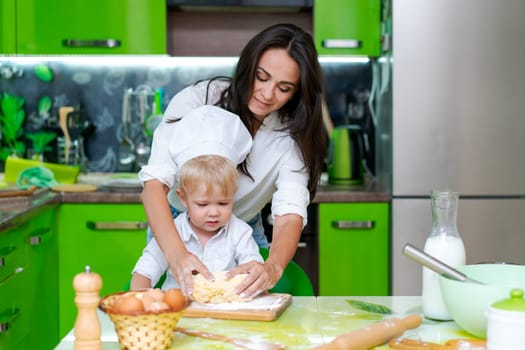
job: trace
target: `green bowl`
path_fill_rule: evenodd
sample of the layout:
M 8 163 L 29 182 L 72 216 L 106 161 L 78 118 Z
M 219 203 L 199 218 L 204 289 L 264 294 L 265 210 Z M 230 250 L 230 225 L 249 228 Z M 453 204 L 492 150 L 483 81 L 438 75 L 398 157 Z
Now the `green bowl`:
M 497 301 L 508 298 L 510 291 L 515 288 L 525 289 L 525 266 L 521 265 L 505 264 L 478 264 L 474 265 L 467 265 L 461 266 L 456 269 L 471 278 L 487 284 L 485 285 L 456 281 L 440 276 L 440 285 L 443 299 L 452 318 L 461 328 L 475 336 L 482 338 L 486 338 L 486 331 L 487 325 L 486 314 L 490 305 Z

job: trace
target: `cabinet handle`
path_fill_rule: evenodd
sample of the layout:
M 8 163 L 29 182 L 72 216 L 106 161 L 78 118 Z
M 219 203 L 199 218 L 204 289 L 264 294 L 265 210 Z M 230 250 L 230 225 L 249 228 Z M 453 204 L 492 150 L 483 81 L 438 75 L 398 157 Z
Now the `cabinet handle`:
M 339 221 L 332 221 L 332 227 L 338 229 L 373 229 L 375 226 L 375 221 L 370 220 L 368 221 L 346 221 L 343 220 Z
M 11 315 L 9 315 L 9 319 L 7 319 L 4 321 L 0 323 L 0 334 L 5 332 L 9 330 L 10 326 L 20 315 L 20 310 L 16 307 L 13 311 L 5 310 L 6 311 L 0 313 L 1 314 L 6 314 L 11 313 Z
M 298 248 L 307 248 L 308 246 L 309 245 L 305 242 L 298 242 L 297 247 Z
M 101 48 L 117 48 L 121 46 L 121 41 L 116 39 L 85 40 L 69 39 L 63 39 L 62 42 L 63 46 L 70 47 L 82 48 L 86 47 Z
M 48 228 L 40 228 L 31 233 L 31 234 L 28 238 L 28 244 L 32 246 L 36 246 L 41 244 L 45 242 L 45 238 L 50 235 L 46 234 L 51 230 Z
M 324 48 L 328 48 L 330 49 L 334 48 L 345 49 L 356 49 L 361 48 L 362 44 L 362 40 L 352 39 L 327 39 L 322 41 L 322 44 Z
M 142 230 L 147 228 L 148 226 L 147 222 L 137 221 L 131 221 L 109 222 L 99 222 L 87 221 L 86 224 L 87 228 L 93 230 Z
M 0 255 L 1 253 L 0 260 L 0 267 L 1 267 L 5 266 L 6 262 L 5 264 L 6 257 L 10 255 L 15 251 L 16 251 L 16 247 L 7 247 L 5 248 L 0 248 Z

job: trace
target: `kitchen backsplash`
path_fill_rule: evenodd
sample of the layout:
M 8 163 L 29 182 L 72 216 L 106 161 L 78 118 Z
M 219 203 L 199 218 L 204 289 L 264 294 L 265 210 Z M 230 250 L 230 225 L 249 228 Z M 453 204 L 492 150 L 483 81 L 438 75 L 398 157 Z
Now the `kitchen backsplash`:
M 59 157 L 58 144 L 63 142 L 58 113 L 60 107 L 71 106 L 80 111 L 81 129 L 76 133 L 84 136 L 84 156 L 83 170 L 91 172 L 113 172 L 123 170 L 119 166 L 119 146 L 126 130 L 122 124 L 123 97 L 126 90 L 146 92 L 147 98 L 141 102 L 146 104 L 147 114 L 151 114 L 154 90 L 163 90 L 161 107 L 163 111 L 173 94 L 198 80 L 219 76 L 230 76 L 236 64 L 237 57 L 212 57 L 118 56 L 34 56 L 2 56 L 0 60 L 0 89 L 3 111 L 0 117 L 5 119 L 9 106 L 4 106 L 4 101 L 18 106 L 24 119 L 22 125 L 23 133 L 19 135 L 19 141 L 24 143 L 27 149 L 22 156 L 28 157 L 27 151 L 35 145 L 27 135 L 45 131 L 57 134 L 43 154 L 45 162 L 64 162 L 63 155 Z M 361 118 L 368 105 L 367 99 L 372 88 L 373 74 L 372 64 L 368 59 L 343 57 L 339 58 L 320 58 L 324 75 L 327 101 L 332 121 L 335 126 Z M 133 138 L 143 133 L 139 117 L 134 117 L 129 132 Z M 0 145 L 5 149 L 7 140 L 4 135 Z M 9 130 L 4 127 L 2 135 Z M 0 167 L 3 171 L 3 160 Z

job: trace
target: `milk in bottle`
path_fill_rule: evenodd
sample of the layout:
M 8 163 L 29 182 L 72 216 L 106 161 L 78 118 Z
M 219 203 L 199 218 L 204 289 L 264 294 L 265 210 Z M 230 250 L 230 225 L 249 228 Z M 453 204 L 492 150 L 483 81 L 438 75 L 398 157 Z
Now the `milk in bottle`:
M 457 192 L 447 192 L 433 191 L 431 196 L 432 214 L 432 229 L 424 247 L 424 251 L 430 255 L 454 268 L 465 264 L 466 260 L 464 244 L 457 229 L 457 211 L 459 195 Z M 422 303 L 423 313 L 426 318 L 437 320 L 452 320 L 442 297 L 439 282 L 439 275 L 426 267 L 423 267 L 423 276 Z

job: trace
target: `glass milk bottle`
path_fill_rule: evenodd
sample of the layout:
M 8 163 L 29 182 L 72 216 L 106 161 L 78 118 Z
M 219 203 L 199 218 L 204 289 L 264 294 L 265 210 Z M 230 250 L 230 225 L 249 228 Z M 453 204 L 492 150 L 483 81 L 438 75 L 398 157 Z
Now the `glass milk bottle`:
M 423 249 L 426 253 L 447 264 L 454 268 L 465 264 L 466 257 L 464 245 L 457 229 L 457 213 L 459 194 L 456 192 L 447 192 L 433 191 L 431 196 L 432 218 L 432 229 Z M 452 320 L 442 297 L 439 282 L 439 275 L 427 268 L 423 266 L 422 306 L 425 317 L 430 319 L 441 320 Z

